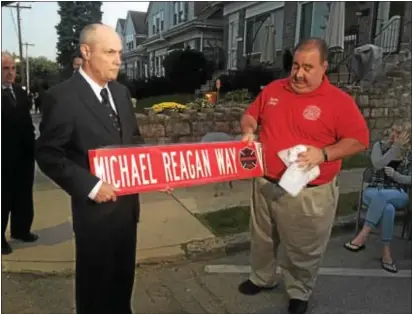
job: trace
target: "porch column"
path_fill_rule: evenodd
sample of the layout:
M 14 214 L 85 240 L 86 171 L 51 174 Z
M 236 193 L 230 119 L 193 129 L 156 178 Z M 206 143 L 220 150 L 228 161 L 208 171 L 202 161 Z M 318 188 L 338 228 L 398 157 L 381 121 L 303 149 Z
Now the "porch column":
M 295 41 L 297 25 L 298 1 L 284 1 L 284 17 L 283 28 L 282 45 L 282 49 L 289 49 L 293 52 L 295 45 Z
M 229 40 L 232 40 L 230 39 L 229 38 L 229 16 L 225 16 L 224 18 L 223 16 L 223 21 L 224 25 L 223 30 L 223 45 L 225 53 L 225 63 L 224 68 L 227 69 L 229 65 L 229 55 L 230 57 L 229 50 Z
M 412 43 L 411 45 L 412 39 L 412 30 L 411 32 L 412 26 L 412 17 L 411 19 L 412 11 L 412 2 L 408 1 L 406 2 L 405 3 L 405 10 L 403 18 L 403 27 L 401 41 L 402 44 L 406 44 L 409 49 L 412 49 Z
M 364 12 L 365 15 L 359 18 L 359 25 L 358 42 L 358 46 L 371 43 L 375 35 L 373 33 L 375 29 L 377 15 L 376 17 L 376 8 L 374 7 L 379 4 L 375 1 L 372 2 L 358 2 L 359 7 L 359 11 Z
M 245 20 L 246 13 L 246 9 L 243 9 L 239 11 L 238 37 L 243 38 L 243 41 L 237 42 L 237 48 L 236 52 L 237 56 L 237 68 L 241 69 L 245 68 L 246 62 L 246 58 L 243 56 L 244 52 L 244 46 L 248 36 L 244 37 L 245 24 L 246 18 Z

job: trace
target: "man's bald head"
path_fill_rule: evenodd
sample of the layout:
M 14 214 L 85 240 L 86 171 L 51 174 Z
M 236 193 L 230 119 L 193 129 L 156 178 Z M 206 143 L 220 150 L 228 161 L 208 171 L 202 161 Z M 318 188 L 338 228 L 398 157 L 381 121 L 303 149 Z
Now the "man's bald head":
M 1 53 L 2 61 L 3 62 L 7 60 L 10 60 L 14 62 L 14 60 L 11 54 L 7 52 L 3 52 Z
M 84 27 L 81 32 L 79 41 L 80 45 L 83 44 L 91 45 L 91 44 L 104 40 L 104 38 L 108 36 L 112 36 L 119 37 L 115 30 L 107 25 L 95 23 L 96 24 L 91 24 Z
M 120 68 L 121 61 L 122 43 L 120 37 L 113 28 L 103 24 L 89 24 L 81 32 L 79 41 L 80 43 L 80 51 L 83 61 L 82 67 L 89 76 L 102 86 L 109 81 L 116 79 Z
M 314 49 L 318 51 L 320 58 L 320 60 L 322 63 L 328 60 L 328 47 L 326 43 L 323 39 L 312 37 L 314 38 L 309 38 L 305 39 L 298 43 L 298 44 L 295 49 L 295 53 L 298 51 L 307 51 L 312 50 Z
M 6 86 L 9 86 L 15 82 L 16 74 L 16 69 L 15 62 L 11 54 L 10 54 L 6 52 L 2 52 L 1 56 L 2 70 L 2 84 Z

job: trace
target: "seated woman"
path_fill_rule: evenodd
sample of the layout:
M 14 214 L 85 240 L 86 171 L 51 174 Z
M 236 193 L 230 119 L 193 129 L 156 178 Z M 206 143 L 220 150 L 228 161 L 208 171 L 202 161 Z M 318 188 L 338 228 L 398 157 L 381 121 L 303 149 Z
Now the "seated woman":
M 397 272 L 396 266 L 392 259 L 389 245 L 392 240 L 396 210 L 405 207 L 408 203 L 408 198 L 407 189 L 411 186 L 412 164 L 412 160 L 411 147 L 409 141 L 410 124 L 394 124 L 389 137 L 387 141 L 379 141 L 374 144 L 371 155 L 371 158 L 374 169 L 371 182 L 363 193 L 363 201 L 368 207 L 364 226 L 360 232 L 352 241 L 345 243 L 344 247 L 350 251 L 355 252 L 365 249 L 365 243 L 371 230 L 381 224 L 381 235 L 383 246 L 381 265 L 384 270 L 395 273 Z

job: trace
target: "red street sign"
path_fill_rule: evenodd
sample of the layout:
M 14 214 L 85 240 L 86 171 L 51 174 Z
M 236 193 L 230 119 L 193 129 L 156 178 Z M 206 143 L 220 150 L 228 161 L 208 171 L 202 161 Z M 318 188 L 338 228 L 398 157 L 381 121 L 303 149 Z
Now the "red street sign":
M 263 176 L 263 170 L 260 143 L 249 144 L 242 142 L 217 142 L 215 143 L 201 143 L 155 146 L 104 148 L 89 151 L 89 160 L 91 172 L 103 181 L 114 185 L 118 190 L 117 194 L 122 195 L 184 187 L 250 178 Z

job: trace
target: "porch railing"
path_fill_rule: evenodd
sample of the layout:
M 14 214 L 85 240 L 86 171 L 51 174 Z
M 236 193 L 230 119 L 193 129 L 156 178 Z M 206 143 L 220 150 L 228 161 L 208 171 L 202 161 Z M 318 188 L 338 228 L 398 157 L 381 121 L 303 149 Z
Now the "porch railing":
M 337 83 L 350 84 L 356 81 L 358 79 L 353 75 L 352 66 L 352 60 L 354 56 L 354 50 L 359 46 L 358 33 L 357 32 L 351 35 L 345 36 L 345 49 L 341 52 L 337 52 L 331 51 L 329 58 L 329 66 L 328 75 L 333 75 Z M 384 62 L 388 56 L 399 52 L 400 48 L 403 25 L 401 16 L 393 16 L 386 25 L 381 28 L 371 41 L 371 43 L 382 48 L 383 52 L 382 62 Z

